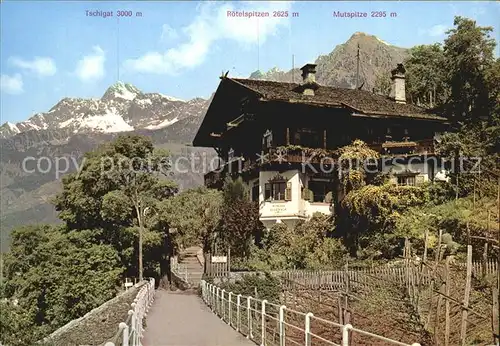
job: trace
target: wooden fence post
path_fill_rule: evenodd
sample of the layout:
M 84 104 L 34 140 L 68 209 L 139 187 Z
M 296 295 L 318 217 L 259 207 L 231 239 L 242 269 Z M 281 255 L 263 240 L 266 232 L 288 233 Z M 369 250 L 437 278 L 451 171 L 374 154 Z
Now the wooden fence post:
M 440 293 L 438 298 L 437 307 L 436 311 L 434 324 L 433 328 L 433 332 L 435 340 L 436 345 L 440 345 L 439 338 L 439 323 L 441 312 L 442 301 L 443 297 L 442 294 L 445 294 L 446 287 L 444 286 L 447 285 L 443 282 L 441 285 L 440 289 Z
M 445 339 L 444 346 L 449 346 L 450 328 L 450 302 L 448 296 L 449 298 L 450 292 L 450 275 L 449 268 L 451 257 L 447 255 L 446 259 L 445 268 L 445 288 L 446 288 L 445 292 L 447 299 L 446 297 L 445 306 Z
M 422 260 L 424 264 L 427 260 L 428 243 L 428 239 L 429 231 L 428 229 L 425 230 L 424 243 L 424 247 L 423 260 Z
M 230 247 L 228 247 L 227 258 L 227 271 L 226 275 L 229 279 L 230 275 L 231 268 L 230 265 L 230 255 L 231 251 Z
M 407 292 L 410 300 L 411 301 L 410 279 L 410 275 L 409 268 L 410 270 L 409 259 L 410 256 L 409 253 L 408 238 L 405 238 L 404 253 L 404 259 L 406 275 L 405 279 L 407 288 Z
M 482 262 L 482 267 L 481 265 L 482 272 L 481 274 L 483 278 L 486 277 L 488 270 L 487 272 L 488 260 L 488 242 L 485 242 L 484 245 L 483 255 Z
M 346 263 L 345 266 L 345 271 L 344 276 L 345 284 L 344 289 L 345 287 L 345 300 L 344 298 L 345 304 L 345 309 L 347 312 L 348 306 L 348 296 L 350 289 L 349 277 L 348 268 L 348 263 Z
M 344 325 L 343 313 L 342 302 L 342 298 L 340 294 L 338 297 L 338 308 L 339 324 Z
M 461 341 L 461 346 L 465 346 L 466 344 L 467 318 L 468 310 L 467 310 L 469 302 L 470 293 L 471 287 L 472 261 L 472 245 L 467 245 L 467 265 L 466 280 L 466 284 L 462 312 L 461 331 L 460 335 Z
M 499 301 L 499 291 L 497 287 L 493 287 L 492 290 L 492 324 L 493 340 L 493 344 L 497 346 L 500 342 L 500 325 L 499 312 L 500 308 Z

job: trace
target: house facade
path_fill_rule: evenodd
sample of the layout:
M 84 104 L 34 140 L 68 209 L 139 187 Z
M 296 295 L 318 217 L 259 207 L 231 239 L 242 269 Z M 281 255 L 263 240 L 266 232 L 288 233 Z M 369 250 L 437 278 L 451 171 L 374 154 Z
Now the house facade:
M 316 64 L 307 64 L 302 69 L 302 83 L 290 83 L 231 78 L 223 76 L 203 121 L 193 142 L 194 146 L 215 148 L 221 164 L 205 175 L 205 185 L 215 188 L 221 188 L 226 175 L 241 176 L 249 185 L 252 200 L 259 202 L 261 220 L 266 227 L 282 222 L 292 226 L 298 221 L 308 219 L 314 212 L 331 213 L 344 195 L 340 186 L 338 165 L 335 159 L 335 150 L 352 143 L 358 138 L 382 156 L 375 169 L 389 174 L 394 184 L 417 185 L 427 181 L 445 179 L 444 169 L 435 154 L 434 147 L 437 136 L 447 128 L 446 119 L 428 112 L 422 108 L 405 103 L 405 70 L 401 63 L 392 72 L 393 85 L 390 98 L 362 90 L 337 88 L 319 85 L 315 80 Z

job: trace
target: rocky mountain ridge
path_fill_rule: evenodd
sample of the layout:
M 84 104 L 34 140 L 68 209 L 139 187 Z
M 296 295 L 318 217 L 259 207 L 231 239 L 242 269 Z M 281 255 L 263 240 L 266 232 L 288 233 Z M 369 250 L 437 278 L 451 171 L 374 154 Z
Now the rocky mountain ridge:
M 199 108 L 207 101 L 199 98 L 187 101 L 182 100 L 156 93 L 143 93 L 133 85 L 118 82 L 108 88 L 101 99 L 63 98 L 47 112 L 35 114 L 27 120 L 14 124 L 7 122 L 0 127 L 0 138 L 8 138 L 27 131 L 58 130 L 69 131 L 74 134 L 81 133 L 104 133 L 127 132 L 142 129 L 154 130 L 163 128 L 187 117 L 194 116 L 199 116 Z
M 193 138 L 202 121 L 210 100 L 199 98 L 186 101 L 157 93 L 144 93 L 132 85 L 118 82 L 108 88 L 100 99 L 64 98 L 52 107 L 49 111 L 35 114 L 27 120 L 16 124 L 4 123 L 0 129 L 1 158 L 0 164 L 1 196 L 1 235 L 2 251 L 6 250 L 8 235 L 13 226 L 29 223 L 52 223 L 58 221 L 57 214 L 49 201 L 61 188 L 61 175 L 58 170 L 64 173 L 73 172 L 80 167 L 84 153 L 113 138 L 122 133 L 135 133 L 151 137 L 156 146 L 171 150 L 173 161 L 181 156 L 185 157 L 205 155 L 210 159 L 213 154 L 210 150 L 186 146 Z M 179 160 L 179 172 L 174 172 L 173 178 L 182 189 L 203 184 L 203 173 L 201 169 L 193 172 L 189 162 Z
M 375 86 L 375 82 L 378 76 L 385 74 L 389 74 L 391 70 L 395 68 L 398 63 L 402 63 L 409 54 L 408 49 L 395 46 L 384 41 L 375 36 L 360 32 L 356 32 L 346 42 L 335 47 L 333 51 L 326 55 L 319 56 L 314 62 L 317 66 L 316 80 L 319 84 L 343 88 L 354 88 L 356 84 L 357 55 L 359 46 L 360 62 L 359 81 L 357 86 L 362 86 L 363 90 L 372 91 Z M 283 71 L 276 67 L 266 72 L 256 71 L 251 74 L 250 78 L 274 81 L 289 82 L 299 82 L 302 80 L 300 68 L 295 68 L 288 71 Z

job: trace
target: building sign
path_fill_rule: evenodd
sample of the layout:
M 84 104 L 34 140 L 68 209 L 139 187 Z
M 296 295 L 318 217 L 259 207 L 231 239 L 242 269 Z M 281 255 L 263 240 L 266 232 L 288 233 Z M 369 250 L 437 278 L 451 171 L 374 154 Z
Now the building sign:
M 280 214 L 285 212 L 286 210 L 286 206 L 283 204 L 274 204 L 276 205 L 271 205 L 270 210 L 271 213 L 276 214 Z
M 213 263 L 227 263 L 227 256 L 212 256 L 211 261 Z

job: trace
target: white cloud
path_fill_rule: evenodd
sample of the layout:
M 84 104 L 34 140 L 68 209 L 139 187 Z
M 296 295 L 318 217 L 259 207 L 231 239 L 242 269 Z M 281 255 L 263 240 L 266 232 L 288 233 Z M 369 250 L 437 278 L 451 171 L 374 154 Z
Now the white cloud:
M 422 30 L 419 31 L 420 34 L 424 34 L 433 37 L 437 37 L 445 35 L 446 31 L 450 28 L 446 25 L 442 24 L 437 24 L 428 29 Z
M 8 94 L 20 94 L 24 92 L 23 87 L 23 83 L 22 76 L 18 73 L 12 76 L 2 74 L 0 78 L 0 90 Z
M 470 8 L 470 16 L 475 19 L 476 19 L 481 16 L 485 14 L 486 13 L 486 9 L 483 7 L 479 7 L 475 6 Z
M 98 46 L 93 46 L 93 53 L 83 57 L 77 64 L 76 68 L 75 73 L 83 82 L 88 82 L 101 79 L 105 75 L 104 64 L 106 59 L 105 52 Z
M 32 60 L 25 60 L 21 58 L 13 57 L 8 59 L 10 64 L 19 68 L 32 72 L 41 77 L 46 76 L 51 76 L 55 75 L 57 70 L 56 65 L 52 58 L 46 57 L 36 57 Z
M 170 40 L 177 39 L 179 36 L 176 30 L 167 24 L 163 24 L 162 29 L 162 31 L 160 39 L 163 42 L 167 42 Z
M 151 51 L 136 59 L 130 59 L 124 62 L 125 69 L 130 71 L 163 74 L 175 74 L 184 68 L 193 68 L 203 63 L 211 48 L 219 40 L 230 40 L 240 43 L 245 49 L 253 45 L 264 43 L 268 37 L 275 35 L 280 27 L 288 27 L 290 18 L 280 17 L 272 17 L 274 11 L 290 11 L 292 2 L 249 2 L 235 8 L 233 4 L 220 4 L 212 2 L 203 3 L 198 8 L 200 13 L 190 24 L 181 30 L 187 36 L 186 40 L 178 45 L 163 52 Z M 228 16 L 228 11 L 247 11 L 269 12 L 269 17 L 236 17 Z
M 444 35 L 448 29 L 448 28 L 446 25 L 442 24 L 438 24 L 429 29 L 429 35 L 435 37 Z

